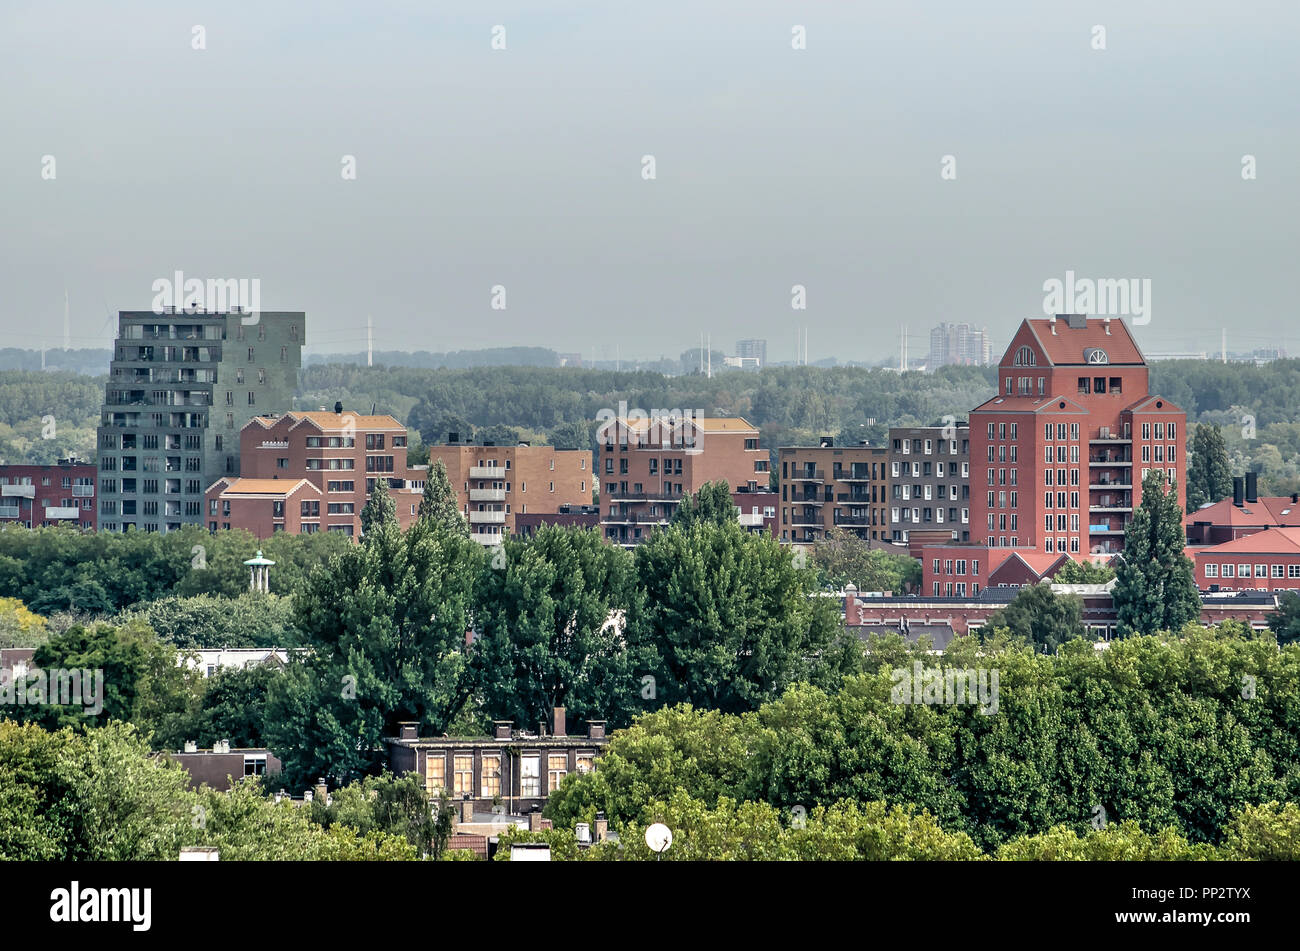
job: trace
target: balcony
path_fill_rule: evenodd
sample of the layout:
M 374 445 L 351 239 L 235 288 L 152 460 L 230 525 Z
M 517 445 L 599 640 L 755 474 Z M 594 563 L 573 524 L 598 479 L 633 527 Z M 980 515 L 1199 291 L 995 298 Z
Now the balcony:
M 35 493 L 35 485 L 20 484 L 18 485 L 8 485 L 0 486 L 0 497 L 12 497 L 34 499 Z
M 1101 457 L 1093 457 L 1089 459 L 1089 465 L 1098 467 L 1113 466 L 1132 466 L 1132 459 L 1118 457 L 1112 458 L 1108 455 Z
M 1102 490 L 1110 488 L 1131 488 L 1132 484 L 1131 480 L 1121 481 L 1110 481 L 1090 482 L 1089 487 L 1090 490 Z
M 75 485 L 71 487 L 72 496 L 76 498 L 82 498 L 93 497 L 95 493 L 95 487 L 92 485 Z
M 764 516 L 760 513 L 738 513 L 738 520 L 740 525 L 746 527 L 762 527 L 764 524 Z
M 868 470 L 864 470 L 856 468 L 845 470 L 841 469 L 833 472 L 833 480 L 843 482 L 868 482 L 872 481 Z
M 792 496 L 791 503 L 815 505 L 819 506 L 825 504 L 825 500 L 819 496 L 810 494 L 805 496 Z
M 825 474 L 824 470 L 803 469 L 802 471 L 798 470 L 793 471 L 789 477 L 790 481 L 801 481 L 824 482 L 825 478 Z
M 471 466 L 469 469 L 469 479 L 497 479 L 504 480 L 510 472 L 505 467 L 488 466 Z
M 643 515 L 638 513 L 610 513 L 601 520 L 603 524 L 648 525 L 663 526 L 669 524 L 667 517 Z
M 838 516 L 833 523 L 837 526 L 854 527 L 861 527 L 868 526 L 872 524 L 870 517 L 866 516 Z
M 57 507 L 51 506 L 44 510 L 44 517 L 48 519 L 79 519 L 82 510 L 75 506 L 67 507 Z
M 503 502 L 506 498 L 506 493 L 505 489 L 471 489 L 469 493 L 470 502 Z
M 473 524 L 492 524 L 503 525 L 506 520 L 506 513 L 503 511 L 471 511 L 469 514 L 469 521 Z
M 880 504 L 868 494 L 864 493 L 837 493 L 834 500 L 839 503 L 847 503 L 863 505 Z
M 654 501 L 678 503 L 682 500 L 682 495 L 674 493 L 658 493 L 632 492 L 611 488 L 607 490 L 602 486 L 602 496 L 611 501 Z
M 496 546 L 501 544 L 506 536 L 503 534 L 498 534 L 471 532 L 470 538 L 474 541 L 487 546 Z
M 811 527 L 820 528 L 824 527 L 824 523 L 819 513 L 792 513 L 790 524 L 795 527 Z

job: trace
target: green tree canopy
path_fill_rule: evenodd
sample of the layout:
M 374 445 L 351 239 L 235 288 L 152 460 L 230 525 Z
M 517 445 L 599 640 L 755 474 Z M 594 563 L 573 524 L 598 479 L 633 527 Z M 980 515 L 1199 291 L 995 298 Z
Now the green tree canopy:
M 467 537 L 469 533 L 468 523 L 459 508 L 456 494 L 450 483 L 444 462 L 438 458 L 429 468 L 418 512 L 419 521 L 441 525 L 445 529 Z
M 983 627 L 991 632 L 1004 627 L 1015 637 L 1033 645 L 1035 649 L 1047 653 L 1054 653 L 1061 645 L 1074 638 L 1083 636 L 1082 615 L 1082 601 L 1074 595 L 1056 595 L 1047 583 L 1023 586 L 1013 600 L 1005 607 L 991 613 Z
M 1191 561 L 1184 553 L 1186 538 L 1183 526 L 1183 515 L 1173 485 L 1167 488 L 1164 470 L 1152 469 L 1143 481 L 1141 501 L 1125 533 L 1125 546 L 1118 565 L 1113 595 L 1121 635 L 1180 629 L 1185 623 L 1199 618 L 1201 605 Z
M 728 485 L 725 481 L 707 482 L 695 493 L 687 493 L 679 503 L 671 518 L 671 524 L 681 528 L 688 528 L 698 522 L 709 522 L 717 524 L 725 524 L 737 521 L 737 509 Z

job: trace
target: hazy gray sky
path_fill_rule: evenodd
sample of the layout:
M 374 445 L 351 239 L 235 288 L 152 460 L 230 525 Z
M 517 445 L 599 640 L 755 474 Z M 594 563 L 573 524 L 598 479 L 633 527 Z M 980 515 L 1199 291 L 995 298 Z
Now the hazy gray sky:
M 109 313 L 150 307 L 153 280 L 171 275 L 260 278 L 263 309 L 305 309 L 312 352 L 362 349 L 366 314 L 374 315 L 377 349 L 450 349 L 532 344 L 606 355 L 675 356 L 711 331 L 714 348 L 730 351 L 737 337 L 768 337 L 770 359 L 794 357 L 796 324 L 810 326 L 811 357 L 873 360 L 897 354 L 900 323 L 909 323 L 914 356 L 927 349 L 929 326 L 944 319 L 988 324 L 1000 350 L 1020 318 L 1042 314 L 1043 281 L 1065 276 L 1151 279 L 1152 319 L 1137 335 L 1147 350 L 1217 347 L 1222 325 L 1237 349 L 1300 340 L 1290 294 L 1298 241 L 1300 3 L 1278 2 L 851 2 L 439 2 L 67 2 L 5 0 L 0 9 L 0 329 L 8 346 L 60 342 L 65 286 L 71 295 L 74 346 L 107 346 Z M 791 311 L 791 285 L 807 286 L 807 311 Z M 490 309 L 492 285 L 506 286 L 507 310 Z M 942 156 L 955 155 L 957 179 L 940 180 Z M 1257 180 L 1242 180 L 1242 155 L 1256 156 Z M 356 156 L 356 181 L 341 178 L 342 156 Z M 807 49 L 791 49 L 794 25 L 806 27 Z M 57 178 L 42 179 L 42 156 L 55 156 Z M 506 50 L 491 49 L 495 24 L 505 25 Z M 642 179 L 644 154 L 655 156 L 657 179 Z M 204 26 L 207 49 L 192 49 L 192 26 Z M 1106 50 L 1093 50 L 1093 26 L 1104 25 Z

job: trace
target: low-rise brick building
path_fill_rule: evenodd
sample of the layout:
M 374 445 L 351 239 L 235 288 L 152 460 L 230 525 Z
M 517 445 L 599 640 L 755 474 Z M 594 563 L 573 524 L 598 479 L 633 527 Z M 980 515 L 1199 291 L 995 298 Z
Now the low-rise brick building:
M 95 494 L 97 471 L 95 464 L 70 457 L 51 465 L 0 465 L 0 524 L 18 524 L 28 528 L 57 525 L 67 525 L 93 531 L 97 525 Z
M 399 736 L 386 739 L 391 770 L 398 775 L 413 772 L 420 776 L 431 799 L 443 790 L 471 816 L 474 812 L 491 813 L 495 805 L 507 815 L 525 814 L 542 806 L 568 773 L 589 771 L 607 742 L 604 720 L 589 720 L 583 735 L 568 735 L 563 707 L 555 709 L 550 723 L 540 723 L 535 733 L 515 729 L 511 721 L 497 721 L 492 737 L 419 737 L 417 723 L 402 723 Z

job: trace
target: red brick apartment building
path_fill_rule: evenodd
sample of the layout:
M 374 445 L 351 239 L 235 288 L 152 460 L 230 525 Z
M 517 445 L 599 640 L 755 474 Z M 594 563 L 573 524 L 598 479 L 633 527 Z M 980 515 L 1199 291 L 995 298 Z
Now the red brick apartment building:
M 759 445 L 759 430 L 744 419 L 686 416 L 658 419 L 611 419 L 600 432 L 602 532 L 608 541 L 627 546 L 635 545 L 648 537 L 655 527 L 666 525 L 684 496 L 698 491 L 705 483 L 723 481 L 733 490 L 759 491 L 770 486 L 770 457 Z
M 0 525 L 19 524 L 29 528 L 57 525 L 69 525 L 93 531 L 97 526 L 95 495 L 97 471 L 95 463 L 66 458 L 53 465 L 0 465 Z
M 1185 504 L 1185 414 L 1173 403 L 1149 392 L 1149 368 L 1127 325 L 1119 319 L 1066 315 L 1022 321 L 998 367 L 998 394 L 972 411 L 970 419 L 971 453 L 971 537 L 994 547 L 1028 547 L 1048 554 L 1065 552 L 1077 560 L 1122 551 L 1125 529 L 1141 499 L 1141 480 L 1151 468 L 1165 472 L 1167 481 L 1176 484 L 1180 507 Z
M 811 543 L 823 538 L 832 528 L 839 527 L 864 539 L 883 540 L 891 538 L 888 520 L 888 448 L 863 445 L 835 447 L 832 437 L 823 437 L 818 447 L 783 447 L 779 449 L 781 508 L 780 539 L 784 541 Z
M 240 477 L 223 477 L 205 492 L 208 529 L 244 529 L 263 539 L 276 532 L 305 533 L 334 530 L 358 538 L 361 533 L 360 515 L 376 479 L 385 478 L 394 497 L 398 522 L 405 529 L 416 519 L 427 468 L 407 466 L 407 429 L 392 416 L 344 413 L 339 403 L 333 412 L 291 412 L 278 416 L 254 416 L 240 431 Z
M 592 504 L 593 478 L 592 453 L 588 450 L 565 450 L 522 443 L 512 446 L 480 445 L 453 443 L 430 447 L 430 465 L 439 460 L 445 464 L 452 488 L 456 491 L 458 503 L 469 522 L 472 536 L 482 544 L 497 545 L 508 534 L 528 534 L 538 523 L 534 516 L 552 516 L 557 523 L 580 524 L 586 519 L 571 515 Z

